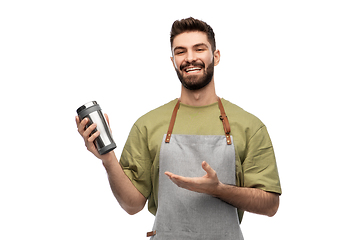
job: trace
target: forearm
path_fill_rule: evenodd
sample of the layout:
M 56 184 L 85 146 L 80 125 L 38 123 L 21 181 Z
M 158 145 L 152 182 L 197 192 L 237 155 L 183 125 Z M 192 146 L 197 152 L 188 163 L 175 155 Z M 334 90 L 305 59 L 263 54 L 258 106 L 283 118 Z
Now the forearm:
M 103 164 L 107 172 L 110 185 L 113 193 L 122 208 L 128 213 L 132 215 L 142 210 L 146 202 L 146 198 L 138 191 L 125 174 L 118 161 L 114 153 L 107 159 L 103 159 Z
M 95 138 L 99 136 L 101 132 L 97 131 L 93 134 L 92 133 L 96 128 L 96 124 L 91 124 L 88 128 L 86 125 L 90 119 L 85 118 L 80 122 L 79 116 L 76 116 L 76 122 L 78 129 L 78 131 L 83 138 L 86 146 L 89 151 L 94 154 L 97 158 L 101 159 L 106 170 L 108 174 L 109 182 L 114 195 L 117 200 L 123 209 L 130 214 L 134 214 L 142 210 L 146 202 L 146 198 L 138 191 L 125 174 L 118 161 L 115 155 L 114 151 L 103 155 L 100 155 L 94 143 Z M 105 113 L 105 117 L 109 123 L 108 117 Z
M 218 198 L 242 210 L 258 214 L 266 215 L 270 217 L 275 215 L 279 206 L 279 194 L 267 192 L 260 189 L 253 188 L 249 188 L 233 186 L 220 183 L 216 191 L 213 195 Z

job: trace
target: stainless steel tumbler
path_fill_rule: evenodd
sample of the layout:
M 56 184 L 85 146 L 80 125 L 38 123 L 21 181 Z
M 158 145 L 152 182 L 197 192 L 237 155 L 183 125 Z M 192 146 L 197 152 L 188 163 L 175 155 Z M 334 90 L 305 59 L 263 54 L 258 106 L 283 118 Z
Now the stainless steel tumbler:
M 98 151 L 101 155 L 105 154 L 111 151 L 117 147 L 113 139 L 108 125 L 103 114 L 99 105 L 96 101 L 92 101 L 87 103 L 83 105 L 76 110 L 81 122 L 84 118 L 88 118 L 89 120 L 86 126 L 87 129 L 91 124 L 96 123 L 97 125 L 96 129 L 91 133 L 94 134 L 97 130 L 101 133 L 94 141 Z

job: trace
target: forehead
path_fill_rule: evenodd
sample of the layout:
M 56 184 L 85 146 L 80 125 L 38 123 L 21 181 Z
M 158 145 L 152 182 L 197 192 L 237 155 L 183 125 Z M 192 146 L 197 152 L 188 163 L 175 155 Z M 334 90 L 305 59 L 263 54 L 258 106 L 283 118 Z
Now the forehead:
M 191 32 L 185 32 L 178 35 L 174 38 L 173 43 L 172 49 L 173 49 L 177 47 L 182 47 L 189 48 L 194 46 L 195 45 L 203 43 L 206 44 L 210 49 L 211 45 L 210 42 L 208 40 L 206 33 L 198 31 L 195 31 Z

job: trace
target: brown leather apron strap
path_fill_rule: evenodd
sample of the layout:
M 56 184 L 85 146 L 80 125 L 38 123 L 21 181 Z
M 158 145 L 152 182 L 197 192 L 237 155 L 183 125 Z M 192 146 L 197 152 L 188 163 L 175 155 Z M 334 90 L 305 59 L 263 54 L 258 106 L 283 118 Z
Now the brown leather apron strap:
M 224 130 L 226 136 L 227 144 L 230 145 L 232 144 L 230 134 L 231 131 L 229 122 L 227 117 L 223 106 L 220 98 L 218 98 L 218 103 L 221 115 L 220 116 L 220 120 L 221 120 L 223 124 Z M 170 122 L 168 130 L 165 141 L 165 143 L 169 143 L 172 133 L 176 118 L 177 113 L 180 105 L 180 100 L 178 100 L 178 101 L 174 108 Z
M 224 130 L 226 136 L 227 144 L 230 145 L 232 144 L 230 134 L 231 131 L 229 122 L 227 117 L 223 106 L 221 100 L 219 96 L 218 101 L 218 103 L 221 115 L 219 117 L 223 124 Z
M 170 140 L 172 133 L 176 118 L 177 112 L 179 108 L 180 104 L 180 100 L 178 100 L 177 104 L 176 104 L 174 109 L 172 115 L 169 126 L 167 134 L 165 141 L 165 143 L 169 143 L 170 141 Z

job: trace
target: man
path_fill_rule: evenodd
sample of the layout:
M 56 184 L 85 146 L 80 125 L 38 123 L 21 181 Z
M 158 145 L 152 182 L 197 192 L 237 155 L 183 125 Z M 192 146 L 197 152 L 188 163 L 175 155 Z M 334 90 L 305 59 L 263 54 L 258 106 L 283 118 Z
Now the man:
M 131 215 L 142 210 L 147 200 L 149 211 L 156 216 L 153 231 L 147 234 L 154 239 L 239 239 L 243 239 L 239 224 L 245 211 L 271 216 L 277 212 L 281 190 L 275 158 L 271 141 L 264 124 L 254 116 L 228 101 L 221 99 L 216 95 L 214 81 L 214 66 L 218 65 L 220 60 L 220 51 L 216 49 L 215 36 L 211 27 L 203 21 L 191 18 L 173 22 L 170 36 L 172 55 L 171 60 L 182 85 L 180 98 L 172 101 L 146 114 L 136 121 L 130 133 L 119 162 L 113 152 L 100 156 L 93 143 L 99 132 L 89 135 L 96 127 L 95 123 L 85 130 L 87 119 L 80 121 L 76 118 L 79 133 L 83 136 L 88 150 L 101 159 L 108 174 L 110 185 L 115 196 L 122 208 Z

